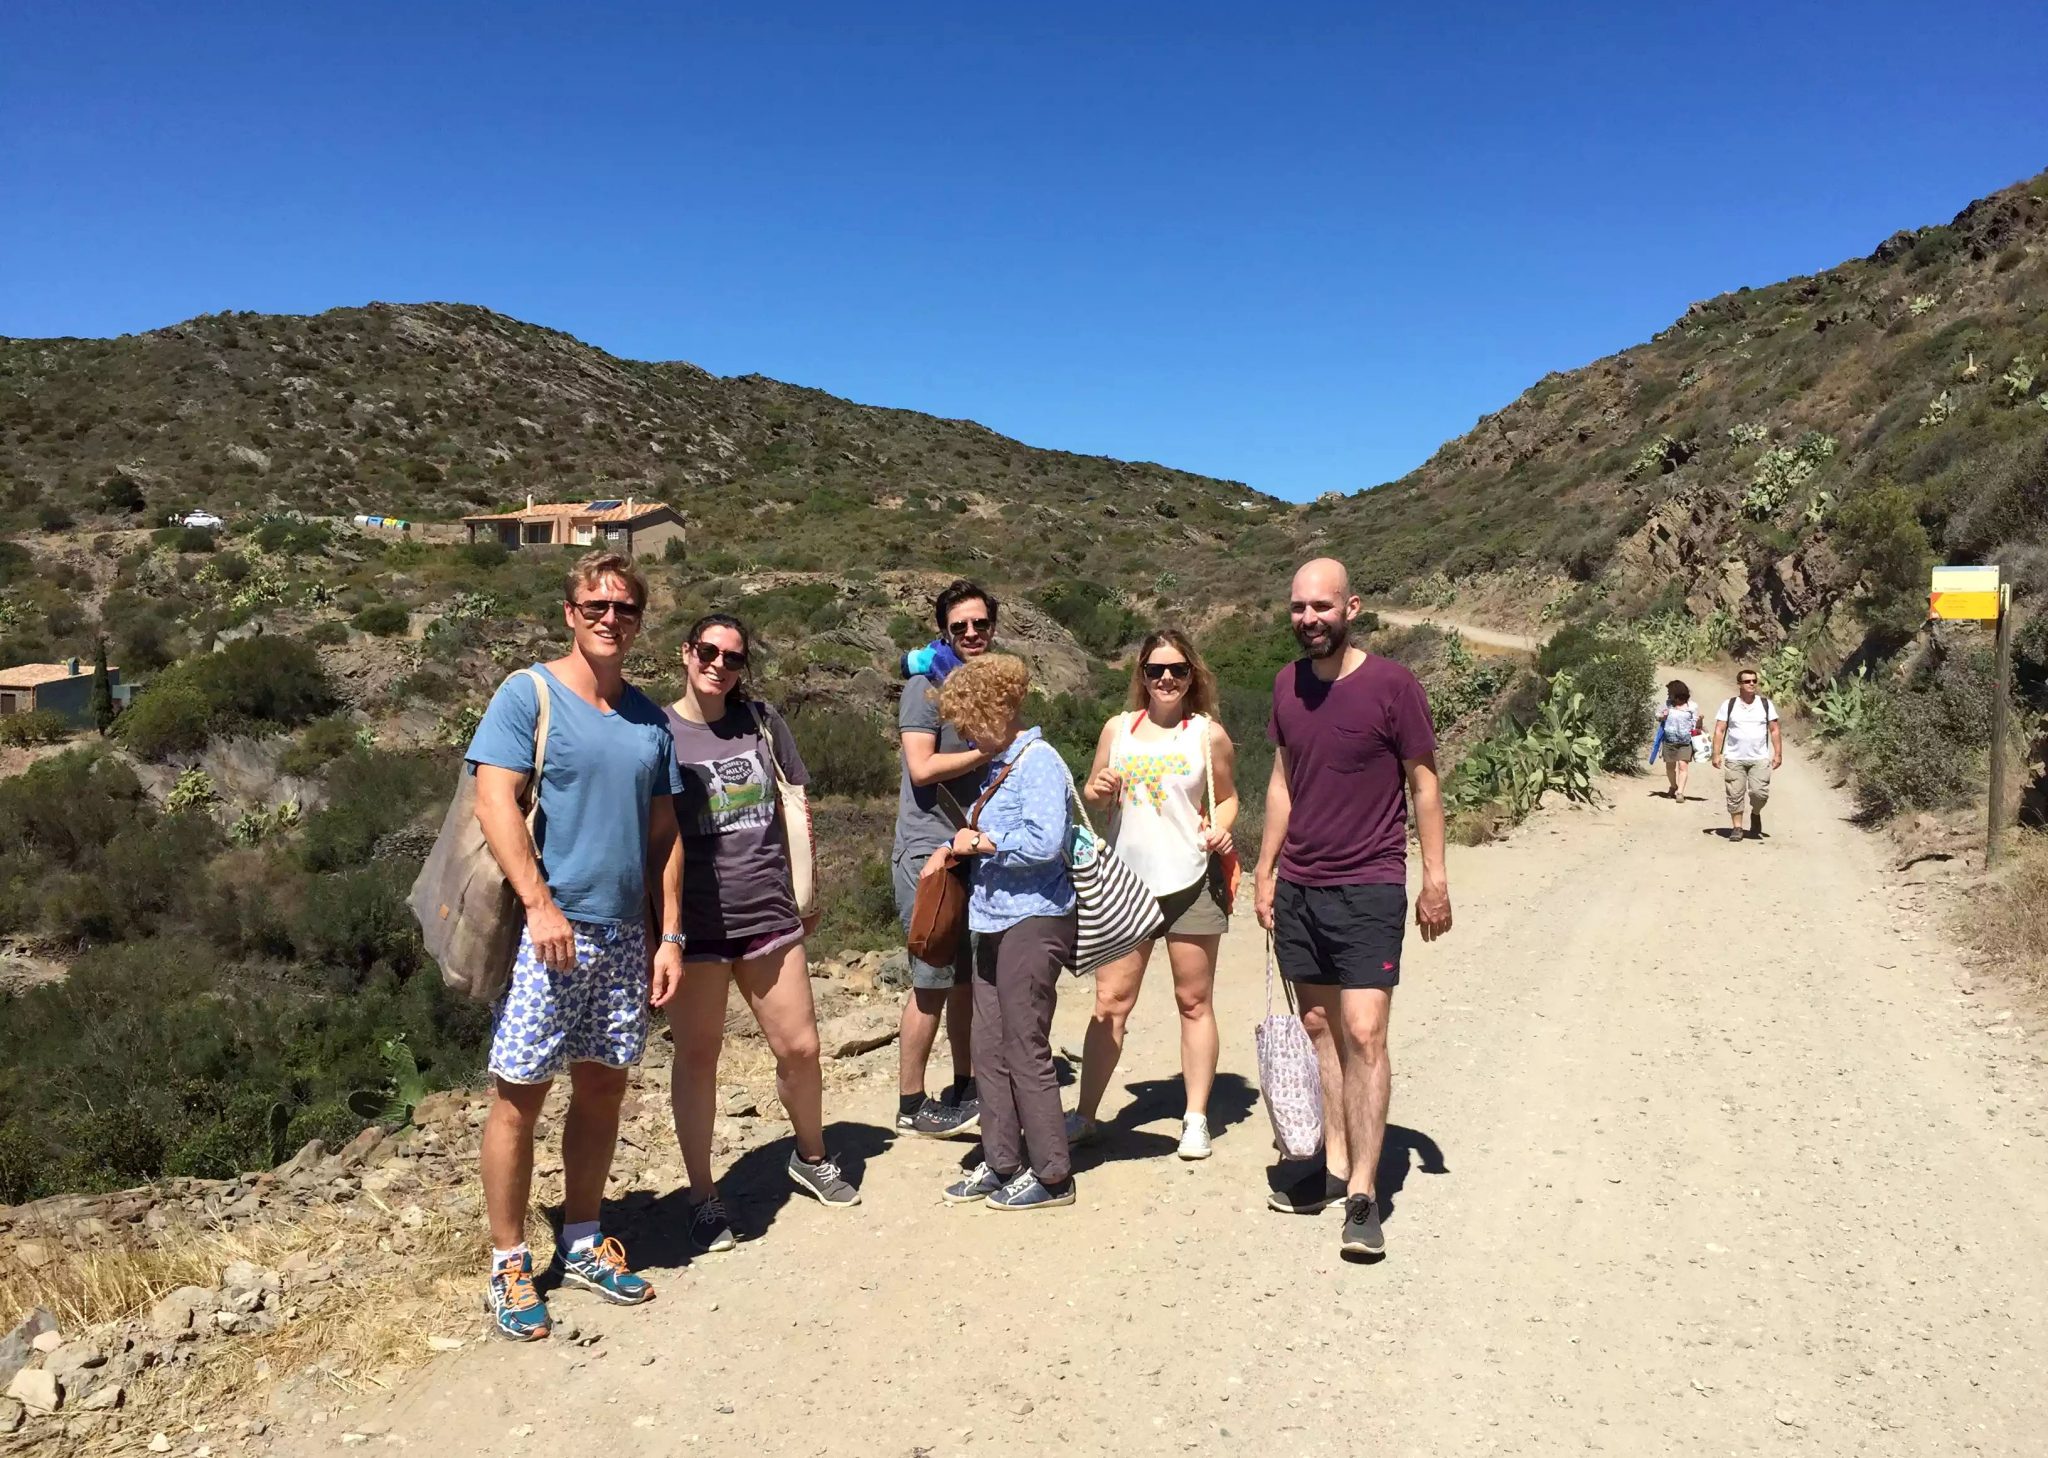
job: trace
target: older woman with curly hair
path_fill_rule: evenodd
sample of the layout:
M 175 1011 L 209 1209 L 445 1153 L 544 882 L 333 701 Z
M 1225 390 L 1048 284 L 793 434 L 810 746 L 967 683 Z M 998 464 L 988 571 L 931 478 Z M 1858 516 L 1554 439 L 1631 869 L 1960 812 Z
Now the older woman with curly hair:
M 982 1163 L 944 1192 L 950 1204 L 985 1203 L 999 1210 L 1035 1210 L 1071 1204 L 1075 1199 L 1069 1148 L 1050 1045 L 1050 1030 L 1060 969 L 1073 963 L 1076 947 L 1076 896 L 1064 859 L 1070 835 L 1073 783 L 1066 765 L 1036 727 L 1023 727 L 1019 714 L 1030 683 L 1029 667 L 1013 656 L 990 654 L 971 659 L 948 675 L 940 694 L 940 714 L 990 758 L 978 821 L 935 854 L 940 866 L 955 858 L 967 860 L 972 872 L 967 924 L 975 937 L 973 992 L 973 1057 L 981 1103 Z

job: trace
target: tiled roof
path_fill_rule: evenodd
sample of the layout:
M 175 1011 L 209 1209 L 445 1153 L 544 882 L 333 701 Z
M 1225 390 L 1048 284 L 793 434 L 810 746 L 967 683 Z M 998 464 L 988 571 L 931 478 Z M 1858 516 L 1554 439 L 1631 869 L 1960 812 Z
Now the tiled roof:
M 23 664 L 0 669 L 0 689 L 16 690 L 33 688 L 74 677 L 67 664 Z M 89 664 L 81 662 L 78 677 L 90 678 L 94 670 Z M 113 665 L 109 665 L 110 676 L 118 671 Z
M 531 507 L 510 512 L 465 516 L 463 522 L 514 521 L 541 521 L 565 517 L 595 523 L 622 523 L 641 519 L 653 513 L 671 509 L 663 502 L 634 500 L 630 506 L 624 503 L 606 510 L 594 512 L 589 510 L 590 502 L 560 503 L 538 503 Z

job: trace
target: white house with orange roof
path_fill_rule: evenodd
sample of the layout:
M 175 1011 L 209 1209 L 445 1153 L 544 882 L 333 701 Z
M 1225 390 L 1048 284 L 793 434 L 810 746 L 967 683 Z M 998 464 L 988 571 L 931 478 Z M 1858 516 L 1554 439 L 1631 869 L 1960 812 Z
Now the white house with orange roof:
M 683 542 L 686 530 L 680 514 L 664 502 L 638 500 L 630 496 L 568 503 L 535 503 L 530 495 L 525 509 L 463 517 L 470 541 L 495 540 L 510 550 L 540 546 L 610 548 L 634 557 L 663 553 L 671 542 Z

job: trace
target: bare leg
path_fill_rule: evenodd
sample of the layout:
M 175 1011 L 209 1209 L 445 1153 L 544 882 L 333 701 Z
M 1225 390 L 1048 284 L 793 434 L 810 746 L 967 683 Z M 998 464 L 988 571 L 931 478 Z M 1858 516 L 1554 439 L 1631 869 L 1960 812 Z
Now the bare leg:
M 1300 1017 L 1316 1051 L 1323 1093 L 1323 1131 L 1326 1171 L 1339 1182 L 1348 1181 L 1351 1168 L 1343 1108 L 1345 1079 L 1333 1026 L 1338 1017 L 1339 987 L 1299 983 L 1295 986 L 1301 1009 Z
M 1220 935 L 1168 936 L 1167 947 L 1180 1021 L 1181 1058 L 1185 1090 L 1185 1113 L 1205 1115 L 1218 1061 L 1219 1039 L 1213 1003 L 1214 984 Z
M 585 1060 L 570 1064 L 571 1095 L 564 1123 L 563 1154 L 565 1192 L 562 1218 L 566 1225 L 598 1220 L 605 1186 L 616 1154 L 621 1107 L 628 1084 L 628 1070 Z
M 698 1203 L 716 1194 L 711 1164 L 711 1146 L 715 1119 L 716 1079 L 722 1042 L 731 964 L 722 962 L 687 963 L 681 986 L 667 1008 L 673 1039 L 671 1103 L 689 1188 Z
M 531 1194 L 535 1131 L 551 1083 L 525 1085 L 494 1078 L 494 1094 L 485 1125 L 481 1148 L 481 1174 L 492 1241 L 496 1249 L 509 1250 L 522 1244 Z
M 1097 969 L 1095 1006 L 1085 1037 L 1076 1109 L 1084 1118 L 1094 1119 L 1120 1057 L 1129 1016 L 1136 1002 L 1153 942 L 1148 940 L 1133 952 Z
M 1675 754 L 1665 757 L 1664 766 L 1666 771 L 1668 792 L 1675 801 L 1679 796 L 1681 762 Z
M 815 1161 L 826 1155 L 822 1129 L 822 1081 L 818 1030 L 803 942 L 758 957 L 740 960 L 734 967 L 734 980 L 759 1025 L 777 1063 L 777 1093 L 793 1126 L 797 1151 L 804 1160 Z
M 1673 783 L 1674 798 L 1683 799 L 1690 769 L 1690 762 L 1680 758 L 1673 766 Z
M 1348 1147 L 1352 1154 L 1348 1188 L 1350 1194 L 1375 1195 L 1376 1169 L 1384 1139 L 1390 1100 L 1391 1072 L 1387 1044 L 1387 1031 L 1391 998 L 1390 988 L 1347 989 L 1340 993 L 1341 1025 L 1338 1047 L 1343 1066 L 1344 1099 L 1341 1109 Z M 1326 1104 L 1326 1127 L 1330 1111 Z
M 912 988 L 906 999 L 899 1028 L 899 1092 L 906 1096 L 923 1094 L 926 1089 L 927 1066 L 937 1040 L 942 1015 L 955 989 Z

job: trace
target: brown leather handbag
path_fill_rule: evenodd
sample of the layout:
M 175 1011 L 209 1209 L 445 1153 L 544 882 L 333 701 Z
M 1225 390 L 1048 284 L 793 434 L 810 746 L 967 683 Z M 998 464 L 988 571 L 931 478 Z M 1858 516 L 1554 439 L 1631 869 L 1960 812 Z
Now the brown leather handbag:
M 906 940 L 911 955 L 933 967 L 945 967 L 954 964 L 963 937 L 967 934 L 967 908 L 969 893 L 966 865 L 948 843 L 934 851 L 922 870 L 917 885 Z M 967 818 L 967 828 L 978 828 L 978 817 L 986 803 L 1008 776 L 1013 765 L 1006 765 L 977 798 Z

